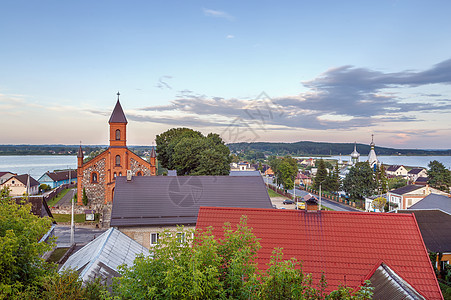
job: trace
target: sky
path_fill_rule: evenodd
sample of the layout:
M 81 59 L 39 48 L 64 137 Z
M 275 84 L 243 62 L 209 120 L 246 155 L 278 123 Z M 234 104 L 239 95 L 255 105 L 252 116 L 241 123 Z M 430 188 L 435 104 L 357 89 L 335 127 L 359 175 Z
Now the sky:
M 155 136 L 173 127 L 188 127 L 205 133 L 219 133 L 226 143 L 259 141 L 278 142 L 313 141 L 323 142 L 370 143 L 372 133 L 376 145 L 385 147 L 451 150 L 451 1 L 227 1 L 115 1 L 67 1 L 1 0 L 0 7 L 0 144 L 108 144 L 108 119 L 120 93 L 120 101 L 128 120 L 127 139 L 128 145 L 154 145 Z

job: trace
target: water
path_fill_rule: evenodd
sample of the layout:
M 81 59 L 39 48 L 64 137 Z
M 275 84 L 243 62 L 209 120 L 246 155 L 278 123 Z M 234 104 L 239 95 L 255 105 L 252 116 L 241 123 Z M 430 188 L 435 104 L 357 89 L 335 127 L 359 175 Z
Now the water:
M 8 171 L 14 173 L 21 174 L 25 174 L 29 173 L 34 179 L 38 180 L 45 172 L 70 168 L 75 170 L 77 167 L 77 156 L 66 156 L 38 155 L 34 156 L 30 155 L 28 156 L 0 156 L 0 171 Z
M 388 165 L 402 165 L 412 167 L 420 167 L 427 168 L 430 161 L 436 160 L 442 163 L 446 168 L 451 169 L 451 156 L 377 156 L 378 160 L 383 164 Z M 341 156 L 333 156 L 329 157 L 324 157 L 324 159 L 332 159 L 339 160 Z M 350 157 L 349 155 L 342 155 L 342 161 L 349 161 Z M 367 156 L 361 156 L 359 161 L 367 161 Z M 310 158 L 308 157 L 301 157 L 304 158 Z M 319 157 L 312 157 L 315 158 L 321 158 Z

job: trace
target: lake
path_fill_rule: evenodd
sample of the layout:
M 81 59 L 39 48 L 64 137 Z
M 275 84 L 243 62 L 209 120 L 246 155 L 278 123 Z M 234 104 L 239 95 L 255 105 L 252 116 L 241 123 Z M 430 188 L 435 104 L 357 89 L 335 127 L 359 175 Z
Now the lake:
M 77 167 L 77 156 L 54 156 L 50 155 L 42 156 L 36 156 L 30 155 L 28 156 L 0 156 L 0 171 L 8 171 L 19 174 L 24 174 L 29 173 L 36 180 L 46 172 L 51 171 L 70 168 L 75 170 Z M 446 168 L 451 168 L 451 156 L 378 156 L 378 160 L 385 164 L 393 165 L 392 164 L 421 167 L 427 168 L 428 163 L 431 161 L 436 160 L 444 164 Z M 340 156 L 334 156 L 330 157 L 326 157 L 326 159 L 334 159 L 338 160 Z M 341 156 L 344 161 L 349 160 L 349 156 Z M 361 156 L 361 161 L 367 160 L 367 156 Z
M 25 174 L 29 173 L 34 179 L 38 180 L 45 172 L 70 168 L 75 170 L 77 167 L 77 156 L 65 156 L 47 155 L 43 156 L 39 155 L 34 156 L 32 155 L 28 155 L 26 156 L 0 156 L 0 171 L 8 171 L 14 173 L 21 174 Z

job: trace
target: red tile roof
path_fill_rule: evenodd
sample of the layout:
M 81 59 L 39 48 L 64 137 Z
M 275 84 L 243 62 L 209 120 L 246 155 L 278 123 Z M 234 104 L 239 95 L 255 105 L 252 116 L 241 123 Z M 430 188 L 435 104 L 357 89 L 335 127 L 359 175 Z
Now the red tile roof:
M 312 273 L 314 279 L 317 283 L 323 271 L 328 284 L 328 291 L 335 289 L 341 284 L 345 284 L 349 287 L 355 288 L 362 284 L 363 280 L 370 277 L 379 265 L 384 262 L 416 290 L 428 299 L 443 299 L 414 215 L 375 213 L 347 212 L 330 211 L 314 212 L 264 209 L 201 207 L 198 215 L 197 228 L 204 229 L 212 225 L 215 229 L 214 234 L 221 238 L 223 234 L 222 228 L 225 222 L 230 222 L 233 226 L 239 222 L 242 215 L 247 215 L 247 225 L 253 229 L 253 233 L 260 239 L 262 247 L 258 254 L 258 262 L 260 270 L 265 270 L 274 247 L 282 247 L 285 259 L 294 257 L 303 262 L 303 270 L 307 273 Z

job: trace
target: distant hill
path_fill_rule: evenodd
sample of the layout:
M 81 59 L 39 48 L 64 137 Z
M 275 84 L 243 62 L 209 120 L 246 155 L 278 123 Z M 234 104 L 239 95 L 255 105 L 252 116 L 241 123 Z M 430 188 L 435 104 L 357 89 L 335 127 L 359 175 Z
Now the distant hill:
M 252 150 L 256 152 L 261 152 L 265 154 L 279 155 L 306 156 L 331 155 L 349 155 L 354 149 L 354 143 L 330 143 L 322 142 L 300 141 L 301 142 L 289 143 L 254 142 L 252 143 L 232 143 L 227 145 L 232 152 L 242 151 L 246 152 Z M 451 149 L 447 150 L 433 150 L 411 149 L 400 149 L 375 146 L 376 155 L 401 155 L 430 156 L 434 155 L 443 156 L 447 156 L 451 155 Z M 367 155 L 370 150 L 370 146 L 367 144 L 361 144 L 357 143 L 357 151 L 362 155 Z

